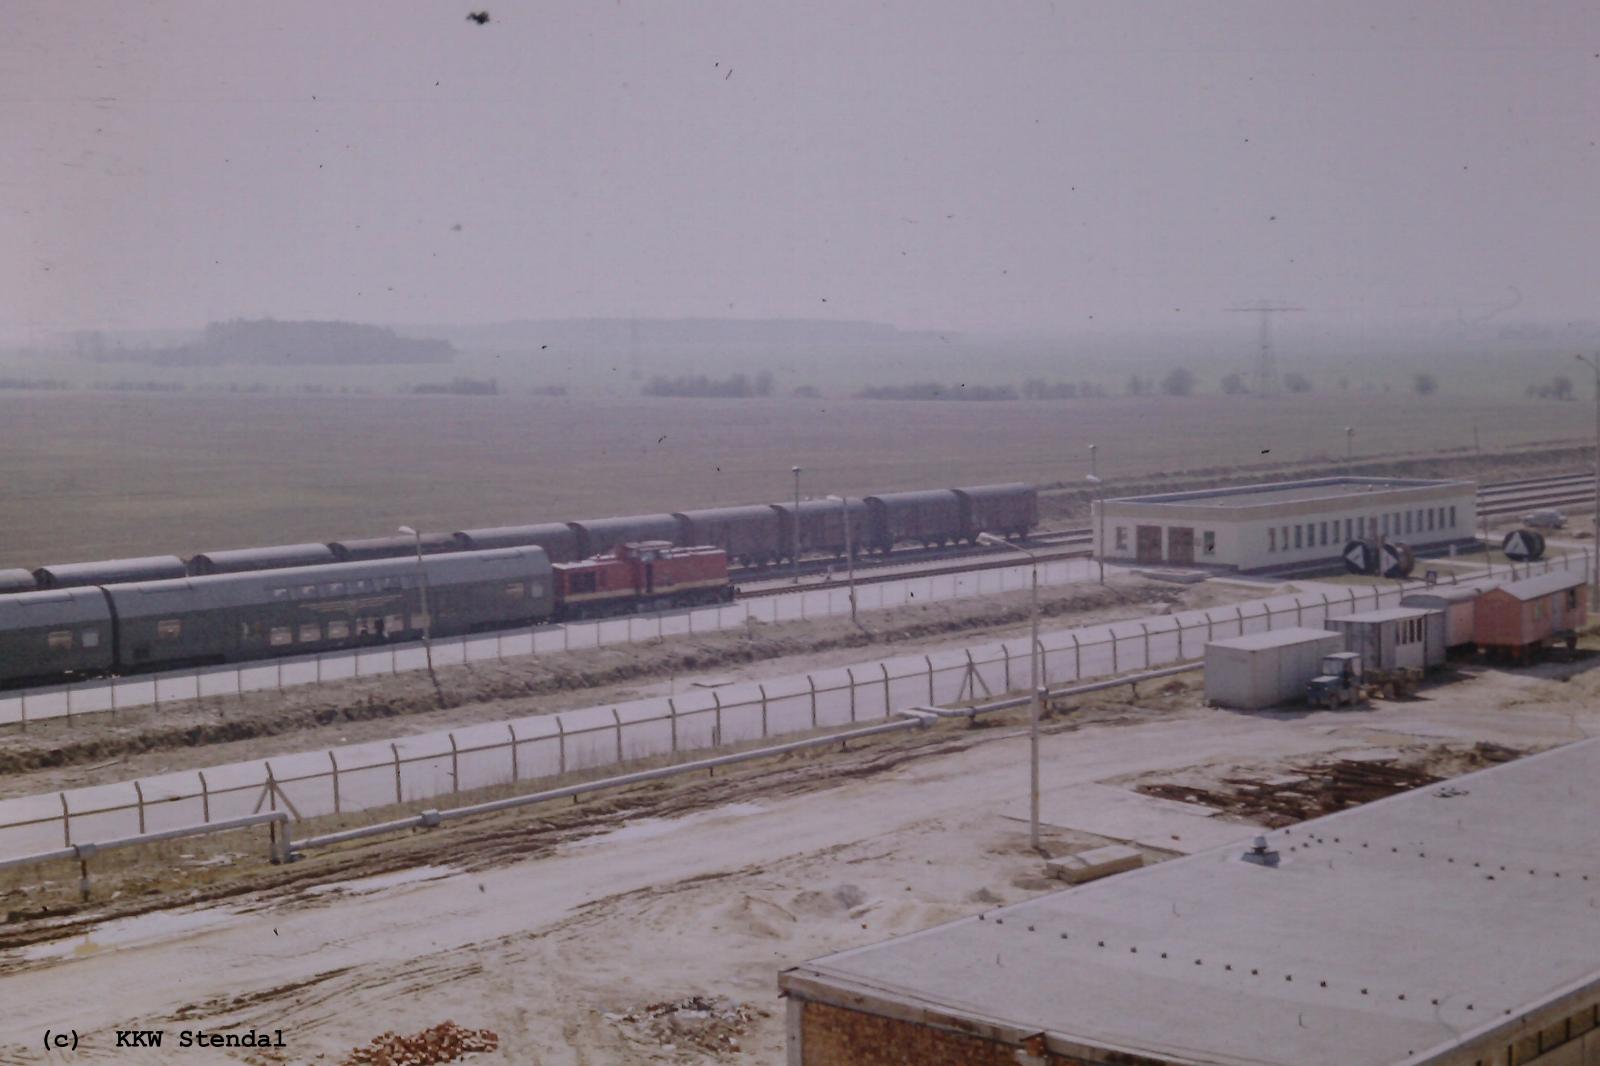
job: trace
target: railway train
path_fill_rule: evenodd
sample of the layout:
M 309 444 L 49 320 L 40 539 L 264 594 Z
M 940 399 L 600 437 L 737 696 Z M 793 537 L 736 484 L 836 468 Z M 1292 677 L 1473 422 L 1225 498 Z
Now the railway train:
M 712 547 L 678 547 L 663 541 L 626 542 L 604 556 L 555 564 L 541 547 L 523 546 L 425 556 L 420 566 L 413 559 L 376 559 L 209 575 L 168 577 L 0 595 L 0 685 L 36 684 L 89 676 L 306 654 L 406 640 L 667 607 L 726 602 L 734 597 L 725 551 Z
M 1038 523 L 1037 489 L 1022 483 L 971 487 L 878 494 L 849 500 L 845 506 L 830 500 L 739 506 L 580 521 L 473 529 L 422 535 L 419 544 L 425 556 L 530 546 L 542 548 L 553 564 L 601 556 L 628 542 L 665 541 L 677 547 L 719 547 L 731 562 L 753 567 L 791 560 L 795 554 L 842 556 L 849 538 L 852 552 L 886 554 L 903 545 L 935 546 L 974 542 L 981 531 L 1024 539 Z M 416 537 L 392 536 L 202 552 L 186 560 L 174 555 L 48 565 L 31 570 L 0 570 L 0 593 L 96 586 L 411 557 L 419 548 Z M 850 527 L 846 536 L 844 509 L 848 507 Z

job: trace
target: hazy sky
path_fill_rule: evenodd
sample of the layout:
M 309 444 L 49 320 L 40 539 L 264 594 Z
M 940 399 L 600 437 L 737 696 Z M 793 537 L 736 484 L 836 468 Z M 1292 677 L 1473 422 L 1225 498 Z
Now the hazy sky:
M 904 326 L 1036 330 L 1216 323 L 1223 306 L 1261 299 L 1292 301 L 1342 321 L 1494 314 L 1551 319 L 1600 316 L 1600 9 L 1591 2 L 1092 3 L 818 0 L 657 3 L 605 0 L 488 6 L 488 25 L 467 20 L 468 4 L 373 2 L 0 2 L 7 34 L 0 46 L 0 337 L 78 327 L 161 327 L 256 315 L 413 322 L 605 315 L 868 318 Z

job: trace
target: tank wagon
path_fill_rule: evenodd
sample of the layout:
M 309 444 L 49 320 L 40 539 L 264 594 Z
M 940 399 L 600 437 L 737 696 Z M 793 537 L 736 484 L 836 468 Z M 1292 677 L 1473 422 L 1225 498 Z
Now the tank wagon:
M 153 580 L 185 576 L 188 572 L 183 560 L 175 556 L 154 556 L 81 563 L 57 564 L 36 569 L 33 574 L 39 589 L 86 587 L 123 582 Z

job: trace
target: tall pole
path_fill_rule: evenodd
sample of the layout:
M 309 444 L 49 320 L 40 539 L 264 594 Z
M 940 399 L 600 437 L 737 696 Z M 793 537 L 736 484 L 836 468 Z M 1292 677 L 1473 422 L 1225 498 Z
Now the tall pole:
M 1593 517 L 1593 527 L 1595 531 L 1594 544 L 1595 549 L 1592 576 L 1591 607 L 1600 612 L 1600 352 L 1592 359 L 1581 354 L 1575 358 L 1591 368 L 1595 375 L 1596 439 L 1594 500 L 1595 510 Z
M 428 671 L 432 674 L 434 670 L 431 648 L 431 615 L 428 602 L 428 587 L 423 562 L 422 543 L 419 531 L 409 526 L 402 526 L 396 531 L 414 536 L 416 551 L 416 562 L 419 584 L 420 606 L 423 617 L 422 634 Z
M 1106 549 L 1104 538 L 1104 502 L 1102 488 L 1102 482 L 1097 473 L 1097 445 L 1089 444 L 1091 467 L 1087 480 L 1094 485 L 1096 494 L 1092 506 L 1097 526 L 1097 531 L 1095 536 L 1096 556 L 1098 567 L 1098 584 L 1105 585 L 1104 557 Z
M 845 548 L 847 560 L 847 574 L 851 620 L 853 624 L 859 625 L 857 618 L 857 604 L 854 577 L 854 556 L 852 540 L 851 520 L 846 496 L 830 495 L 828 499 L 840 502 L 843 519 Z
M 1347 447 L 1346 446 L 1347 467 L 1353 462 L 1353 438 L 1354 430 L 1352 426 L 1345 426 L 1344 431 Z
M 1039 631 L 1040 624 L 1038 558 L 1035 552 L 990 533 L 980 533 L 978 542 L 994 547 L 1007 548 L 1029 556 L 1032 573 L 1030 609 L 1030 847 L 1037 852 L 1041 850 L 1040 831 L 1040 730 L 1041 708 L 1040 648 Z
M 792 471 L 794 482 L 794 517 L 792 535 L 792 583 L 798 584 L 799 580 L 800 530 L 800 478 L 801 470 L 800 466 L 793 466 Z

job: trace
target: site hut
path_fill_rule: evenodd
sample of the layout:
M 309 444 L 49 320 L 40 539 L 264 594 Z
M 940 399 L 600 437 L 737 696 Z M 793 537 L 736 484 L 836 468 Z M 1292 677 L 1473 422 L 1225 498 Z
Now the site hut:
M 1444 663 L 1446 656 L 1446 636 L 1447 614 L 1442 610 L 1411 607 L 1394 607 L 1329 619 L 1327 625 L 1343 637 L 1344 650 L 1361 653 L 1364 670 L 1383 670 L 1404 669 L 1427 670 Z
M 879 943 L 814 960 L 780 974 L 779 989 L 788 998 L 788 1066 L 1000 1066 L 1101 1066 L 1105 1064 L 1254 1066 L 1591 1066 L 1600 1060 L 1600 929 L 1593 903 L 1600 876 L 1600 740 L 1588 740 L 1265 834 L 1263 854 L 1254 854 L 1247 826 L 1239 843 L 1159 863 Z
M 1384 539 L 1406 543 L 1421 552 L 1474 543 L 1476 485 L 1470 481 L 1343 477 L 1318 479 L 1113 499 L 1095 504 L 1093 523 L 1096 556 L 1106 562 L 1208 566 L 1248 572 L 1289 568 L 1309 570 L 1340 565 L 1343 546 L 1353 539 Z
M 1307 684 L 1319 674 L 1323 656 L 1345 650 L 1341 635 L 1327 630 L 1297 627 L 1208 642 L 1204 654 L 1205 699 L 1216 706 L 1238 709 L 1258 709 L 1300 702 L 1305 696 Z
M 1486 591 L 1477 605 L 1476 644 L 1486 651 L 1509 654 L 1519 660 L 1557 641 L 1565 642 L 1569 649 L 1575 648 L 1577 635 L 1588 623 L 1585 575 L 1580 571 L 1557 571 L 1539 576 L 1502 584 Z
M 1403 595 L 1399 606 L 1443 611 L 1445 616 L 1445 645 L 1447 651 L 1470 650 L 1475 646 L 1476 611 L 1478 601 L 1486 590 L 1482 587 L 1462 585 L 1437 587 Z

